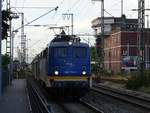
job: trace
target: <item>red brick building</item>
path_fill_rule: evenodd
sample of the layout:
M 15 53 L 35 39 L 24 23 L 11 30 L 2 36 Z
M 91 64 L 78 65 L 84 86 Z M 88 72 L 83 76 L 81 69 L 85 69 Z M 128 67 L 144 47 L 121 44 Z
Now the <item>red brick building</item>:
M 104 63 L 104 69 L 113 71 L 115 73 L 120 73 L 125 70 L 129 70 L 130 71 L 135 70 L 137 69 L 138 53 L 138 42 L 137 27 L 138 29 L 137 23 L 138 23 L 137 19 L 128 19 L 124 16 L 120 17 L 105 17 L 104 20 Z M 146 68 L 150 68 L 150 29 L 145 29 L 144 37 L 145 39 L 145 60 Z M 101 26 L 100 21 L 101 23 L 101 18 L 97 18 L 92 21 L 92 28 L 94 29 L 95 33 L 96 41 L 97 51 L 99 50 L 101 46 L 99 41 L 101 41 L 101 33 L 100 28 Z
M 133 31 L 119 31 L 114 33 L 113 33 L 109 35 L 109 36 L 104 39 L 104 68 L 107 70 L 111 70 L 115 73 L 119 73 L 124 70 L 127 69 L 136 70 L 137 68 L 136 62 L 134 66 L 129 66 L 129 67 L 124 64 L 123 60 L 126 58 L 132 57 L 132 58 L 136 59 L 138 55 L 137 36 L 137 32 Z M 149 32 L 145 33 L 145 52 L 146 68 L 149 68 L 150 62 L 150 32 L 148 33 Z M 132 62 L 131 63 L 135 62 L 134 61 L 130 59 L 129 58 L 128 63 Z M 129 65 L 133 65 L 134 64 L 127 64 Z

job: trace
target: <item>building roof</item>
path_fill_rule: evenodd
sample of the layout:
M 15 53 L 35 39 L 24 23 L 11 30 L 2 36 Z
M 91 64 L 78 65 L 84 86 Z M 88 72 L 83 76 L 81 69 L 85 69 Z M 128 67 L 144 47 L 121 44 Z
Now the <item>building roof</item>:
M 117 24 L 125 23 L 128 24 L 135 24 L 135 26 L 138 22 L 138 19 L 128 18 L 127 19 L 125 15 L 121 16 L 123 17 L 104 17 L 104 24 L 106 25 L 110 24 L 108 25 Z M 98 18 L 93 19 L 91 23 L 92 23 L 92 28 L 96 27 L 100 27 L 101 25 L 101 17 L 96 17 Z
M 104 17 L 104 30 L 105 34 L 109 34 L 114 31 L 119 31 L 117 30 L 121 31 L 119 30 L 126 31 L 137 31 L 138 29 L 138 19 L 132 18 L 126 18 L 125 14 L 124 16 L 123 14 L 122 17 Z M 99 33 L 100 35 L 99 27 L 101 27 L 101 17 L 98 17 L 94 19 L 91 23 L 92 23 L 92 27 L 95 31 L 97 30 L 99 31 L 98 35 Z

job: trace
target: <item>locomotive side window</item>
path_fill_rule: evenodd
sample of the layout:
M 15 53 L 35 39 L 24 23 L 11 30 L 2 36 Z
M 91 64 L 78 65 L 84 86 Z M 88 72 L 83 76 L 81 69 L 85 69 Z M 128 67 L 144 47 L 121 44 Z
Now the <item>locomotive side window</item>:
M 55 49 L 54 47 L 53 54 L 54 52 L 54 57 L 67 57 L 67 48 L 65 47 L 56 47 Z
M 73 57 L 76 58 L 85 58 L 86 56 L 86 52 L 87 52 L 86 48 L 82 47 L 74 47 L 73 50 Z

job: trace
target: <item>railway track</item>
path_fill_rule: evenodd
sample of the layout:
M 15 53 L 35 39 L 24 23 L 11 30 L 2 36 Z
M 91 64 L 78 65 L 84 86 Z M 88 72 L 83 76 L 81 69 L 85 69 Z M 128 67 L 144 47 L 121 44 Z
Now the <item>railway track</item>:
M 103 111 L 97 108 L 85 101 L 81 99 L 77 102 L 67 102 L 59 103 L 59 106 L 67 112 L 64 113 L 105 113 Z
M 82 99 L 80 99 L 80 103 L 81 103 L 86 106 L 90 109 L 96 112 L 97 113 L 104 113 L 104 111 L 99 109 L 92 105 Z
M 35 89 L 37 88 L 32 85 L 30 80 L 27 80 L 27 88 L 30 102 L 31 108 L 31 112 L 34 113 L 51 113 L 49 107 L 49 105 L 43 97 L 38 91 L 39 90 Z
M 34 81 L 30 79 L 31 80 L 27 80 L 27 88 L 29 96 L 29 98 L 31 106 L 31 112 L 34 113 L 88 113 L 86 112 L 95 113 L 104 113 L 103 111 L 91 105 L 82 99 L 78 100 L 80 101 L 72 102 L 71 100 L 71 102 L 54 101 L 47 98 L 48 94 L 43 94 L 46 93 L 45 91 L 41 89 L 43 87 L 38 86 Z
M 93 88 L 91 88 L 92 91 L 105 95 L 110 96 L 108 97 L 112 97 L 119 100 L 129 103 L 133 105 L 135 105 L 139 107 L 143 108 L 147 110 L 150 110 L 150 100 L 149 98 L 145 98 L 140 96 L 138 96 L 131 94 L 123 92 L 117 89 L 110 88 L 105 86 L 99 85 L 95 85 L 94 83 Z

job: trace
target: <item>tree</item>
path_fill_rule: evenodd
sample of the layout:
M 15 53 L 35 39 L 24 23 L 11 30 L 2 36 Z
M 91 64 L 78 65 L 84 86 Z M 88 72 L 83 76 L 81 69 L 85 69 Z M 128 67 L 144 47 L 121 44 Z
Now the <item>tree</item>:
M 8 65 L 10 62 L 10 57 L 7 55 L 3 55 L 2 58 L 2 67 L 5 71 L 6 70 L 8 69 Z
M 96 61 L 96 48 L 93 46 L 94 47 L 90 47 L 91 59 L 91 61 Z
M 92 73 L 96 73 L 96 49 L 93 45 L 93 47 L 90 47 L 91 61 L 91 71 Z

